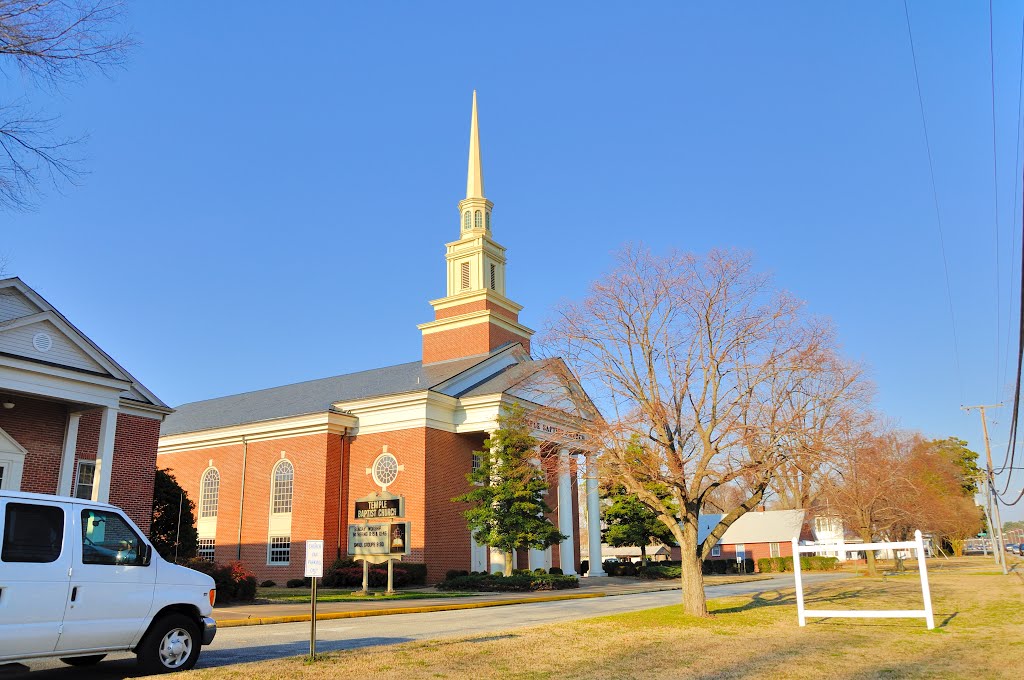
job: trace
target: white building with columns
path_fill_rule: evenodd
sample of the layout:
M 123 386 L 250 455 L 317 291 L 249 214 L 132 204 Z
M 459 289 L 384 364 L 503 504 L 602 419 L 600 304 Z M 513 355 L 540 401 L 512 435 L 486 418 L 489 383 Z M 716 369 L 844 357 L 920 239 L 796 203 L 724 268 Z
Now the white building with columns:
M 56 494 L 114 503 L 124 508 L 144 531 L 150 526 L 158 433 L 161 422 L 170 409 L 21 278 L 0 279 L 0 489 Z
M 466 507 L 451 500 L 469 489 L 468 474 L 504 407 L 516 401 L 536 413 L 536 436 L 544 442 L 538 453 L 549 479 L 547 503 L 553 510 L 551 520 L 568 539 L 545 551 L 523 550 L 513 556 L 516 568 L 560 568 L 567 574 L 578 573 L 581 536 L 579 528 L 579 481 L 588 469 L 582 449 L 560 439 L 572 417 L 552 412 L 550 401 L 559 397 L 549 362 L 534 360 L 529 353 L 533 332 L 518 319 L 522 307 L 508 297 L 507 250 L 494 239 L 500 224 L 485 193 L 477 100 L 473 95 L 466 190 L 448 232 L 457 238 L 444 244 L 443 273 L 435 283 L 446 294 L 429 302 L 435 318 L 418 326 L 423 355 L 411 362 L 181 405 L 162 425 L 158 464 L 171 470 L 199 506 L 199 531 L 203 554 L 219 561 L 240 559 L 262 579 L 280 580 L 302 575 L 304 540 L 324 539 L 326 555 L 347 556 L 349 526 L 357 522 L 353 501 L 377 490 L 369 472 L 382 461 L 398 471 L 388 491 L 405 497 L 405 521 L 410 522 L 410 561 L 426 563 L 430 582 L 443 579 L 448 570 L 501 571 L 505 557 L 473 541 L 463 515 Z M 597 513 L 597 481 L 588 478 L 586 501 Z M 362 296 L 365 304 L 382 306 L 369 289 Z M 586 540 L 599 547 L 599 525 Z

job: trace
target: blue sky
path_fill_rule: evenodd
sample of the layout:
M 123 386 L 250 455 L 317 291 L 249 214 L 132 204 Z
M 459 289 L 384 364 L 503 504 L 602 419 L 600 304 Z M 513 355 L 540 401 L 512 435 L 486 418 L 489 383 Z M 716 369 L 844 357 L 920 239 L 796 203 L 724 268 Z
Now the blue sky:
M 63 131 L 91 135 L 85 150 L 90 173 L 79 186 L 48 194 L 33 214 L 0 213 L 0 251 L 19 274 L 170 404 L 417 359 L 420 337 L 415 325 L 432 318 L 427 300 L 444 295 L 444 243 L 458 236 L 457 203 L 464 189 L 471 90 L 478 89 L 487 194 L 495 202 L 494 233 L 509 253 L 508 293 L 525 307 L 523 321 L 539 329 L 559 299 L 579 297 L 626 241 L 643 241 L 655 249 L 732 247 L 750 250 L 780 284 L 835 321 L 848 355 L 866 361 L 878 386 L 877 406 L 906 426 L 933 436 L 958 435 L 982 451 L 978 417 L 960 412 L 961 403 L 990 403 L 1011 397 L 1003 364 L 1010 310 L 1011 249 L 1020 227 L 1015 185 L 1022 11 L 1019 3 L 995 2 L 996 119 L 999 193 L 1000 311 L 997 318 L 996 233 L 987 3 L 909 1 L 934 157 L 959 342 L 958 376 L 926 155 L 902 2 L 795 3 L 321 3 L 288 13 L 256 10 L 250 3 L 132 3 L 128 22 L 141 43 L 122 72 L 91 78 L 56 95 L 33 94 L 33 102 L 63 116 Z M 997 465 L 1006 441 L 1009 408 L 993 412 Z M 16 75 L 0 82 L 0 97 L 21 93 L 25 84 Z

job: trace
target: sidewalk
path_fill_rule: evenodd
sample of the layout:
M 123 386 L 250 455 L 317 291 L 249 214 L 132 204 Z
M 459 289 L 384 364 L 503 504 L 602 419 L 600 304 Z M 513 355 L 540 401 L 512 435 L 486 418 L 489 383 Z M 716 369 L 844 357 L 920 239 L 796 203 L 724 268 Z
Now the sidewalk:
M 571 590 L 518 593 L 474 593 L 465 597 L 443 597 L 412 600 L 378 600 L 371 596 L 360 602 L 317 602 L 317 620 L 324 620 L 410 613 L 419 613 L 511 605 L 515 604 L 567 600 L 677 590 L 682 586 L 676 581 L 649 581 L 618 577 L 580 578 L 580 588 Z M 310 604 L 306 603 L 275 603 L 217 606 L 213 615 L 220 627 L 227 627 L 308 621 L 310 617 Z M 768 576 L 748 575 L 747 576 L 705 577 L 705 585 L 710 586 L 764 579 Z M 433 588 L 419 588 L 416 592 L 432 592 Z

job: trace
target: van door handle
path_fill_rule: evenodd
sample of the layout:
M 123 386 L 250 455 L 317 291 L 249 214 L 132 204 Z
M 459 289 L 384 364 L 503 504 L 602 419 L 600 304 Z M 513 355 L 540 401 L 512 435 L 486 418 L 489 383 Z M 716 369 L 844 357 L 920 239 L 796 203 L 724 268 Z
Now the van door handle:
M 75 602 L 77 597 L 78 588 L 77 586 L 72 588 L 71 597 L 71 602 Z

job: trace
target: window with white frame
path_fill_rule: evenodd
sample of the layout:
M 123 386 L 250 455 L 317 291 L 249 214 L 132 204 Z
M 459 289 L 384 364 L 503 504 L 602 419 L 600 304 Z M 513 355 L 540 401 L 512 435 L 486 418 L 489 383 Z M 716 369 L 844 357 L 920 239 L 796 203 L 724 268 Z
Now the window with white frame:
M 215 554 L 215 539 L 211 538 L 200 538 L 198 541 L 198 558 L 213 562 Z
M 711 554 L 712 557 L 720 557 L 721 555 L 721 546 L 719 545 L 715 545 L 717 546 L 712 547 Z
M 95 472 L 95 460 L 79 460 L 77 466 L 75 492 L 75 497 L 81 499 L 91 499 Z
M 4 489 L 3 483 L 5 475 L 6 467 L 4 464 L 0 463 L 0 489 Z
M 272 500 L 272 513 L 276 514 L 291 513 L 292 509 L 294 468 L 289 460 L 282 460 L 276 465 L 273 475 Z
M 268 564 L 273 565 L 286 565 L 290 563 L 290 536 L 276 536 L 269 539 L 268 550 Z
M 481 468 L 482 462 L 482 456 L 477 453 L 472 453 L 472 461 L 471 468 L 473 472 L 477 471 Z
M 775 542 L 769 544 L 770 552 L 770 557 L 774 558 L 781 557 L 780 543 Z
M 219 486 L 220 478 L 219 471 L 215 468 L 210 468 L 204 474 L 201 482 L 199 518 L 212 518 L 217 516 L 218 512 Z

